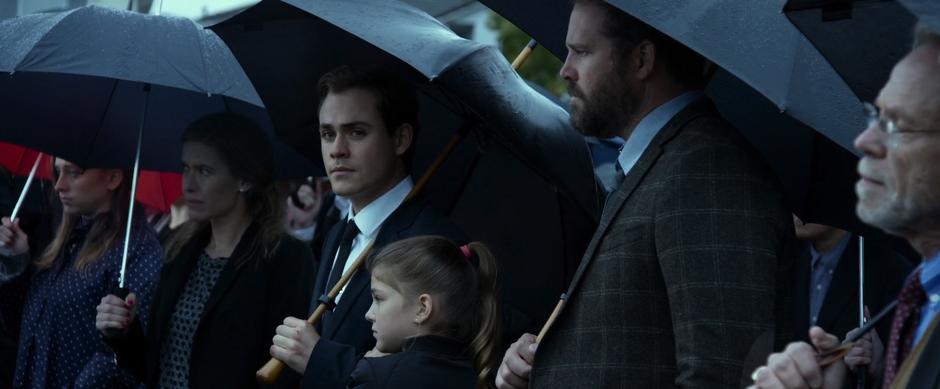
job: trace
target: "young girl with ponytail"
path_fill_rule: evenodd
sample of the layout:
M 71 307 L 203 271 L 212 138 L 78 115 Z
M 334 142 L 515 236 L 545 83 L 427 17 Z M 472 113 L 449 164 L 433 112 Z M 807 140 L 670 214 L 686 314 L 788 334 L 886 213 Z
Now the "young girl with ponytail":
M 352 388 L 482 388 L 491 386 L 488 378 L 495 362 L 496 345 L 499 339 L 497 283 L 497 267 L 494 256 L 483 244 L 475 242 L 461 247 L 442 237 L 425 236 L 403 240 L 387 246 L 368 262 L 371 278 L 372 304 L 366 315 L 372 326 L 378 352 L 391 354 L 383 357 L 363 358 L 352 373 L 348 386 Z

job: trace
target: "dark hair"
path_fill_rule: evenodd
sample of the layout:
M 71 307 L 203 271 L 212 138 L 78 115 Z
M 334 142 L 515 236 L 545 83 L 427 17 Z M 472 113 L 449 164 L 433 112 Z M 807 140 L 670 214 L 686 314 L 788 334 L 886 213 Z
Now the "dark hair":
M 708 81 L 706 74 L 706 67 L 707 61 L 699 54 L 651 26 L 602 0 L 575 0 L 574 3 L 592 3 L 606 8 L 606 18 L 602 21 L 601 32 L 613 41 L 613 50 L 615 63 L 620 63 L 627 58 L 634 48 L 646 39 L 656 47 L 656 61 L 662 63 L 667 71 L 677 83 L 689 88 L 698 89 L 704 88 Z
M 132 173 L 124 169 L 120 185 L 111 193 L 110 210 L 106 216 L 97 217 L 82 243 L 73 267 L 80 271 L 84 271 L 99 259 L 120 240 L 122 230 L 126 227 L 127 215 L 129 208 Z M 39 269 L 48 269 L 60 255 L 71 237 L 74 228 L 81 216 L 74 214 L 63 213 L 61 221 L 53 239 L 40 256 L 36 264 Z M 60 176 L 53 166 L 53 177 L 57 182 Z
M 337 93 L 356 88 L 361 88 L 374 93 L 377 98 L 377 109 L 389 134 L 394 134 L 398 127 L 404 124 L 410 124 L 413 130 L 412 144 L 402 157 L 406 170 L 410 172 L 414 157 L 414 153 L 419 128 L 418 123 L 418 108 L 417 95 L 412 84 L 396 74 L 374 66 L 357 67 L 342 65 L 328 72 L 320 78 L 317 85 L 319 100 L 318 110 L 329 93 Z
M 436 236 L 422 236 L 403 240 L 390 244 L 369 260 L 367 266 L 376 278 L 381 279 L 397 291 L 407 296 L 415 296 L 425 293 L 431 294 L 441 302 L 437 304 L 442 319 L 437 328 L 430 328 L 433 333 L 450 337 L 469 344 L 473 352 L 474 363 L 477 371 L 477 387 L 488 387 L 488 377 L 496 361 L 496 345 L 500 338 L 497 264 L 494 256 L 482 243 L 476 242 L 466 245 L 471 255 L 466 257 L 461 249 L 448 239 Z
M 277 194 L 274 183 L 274 159 L 271 143 L 267 136 L 257 124 L 245 117 L 234 113 L 225 112 L 207 115 L 191 123 L 182 136 L 182 142 L 196 142 L 216 150 L 234 176 L 250 184 L 248 190 L 244 193 L 247 209 L 252 221 L 258 225 L 258 231 L 250 245 L 242 263 L 259 256 L 266 259 L 276 250 L 281 238 L 286 234 L 283 224 L 284 211 L 281 197 Z M 172 259 L 178 254 L 180 249 L 196 234 L 208 228 L 208 223 L 187 222 L 169 245 L 167 258 Z
M 932 29 L 922 22 L 918 22 L 914 28 L 914 38 L 913 47 L 916 48 L 928 44 L 940 46 L 940 33 Z

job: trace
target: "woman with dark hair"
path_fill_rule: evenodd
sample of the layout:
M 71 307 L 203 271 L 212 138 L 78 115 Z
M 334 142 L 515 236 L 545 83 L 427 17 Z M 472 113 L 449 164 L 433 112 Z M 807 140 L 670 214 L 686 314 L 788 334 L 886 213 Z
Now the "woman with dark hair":
M 246 388 L 258 386 L 253 374 L 268 358 L 269 341 L 284 316 L 306 314 L 313 281 L 312 256 L 308 247 L 286 233 L 283 220 L 283 199 L 275 192 L 273 176 L 273 156 L 270 143 L 264 133 L 248 119 L 231 113 L 220 113 L 198 119 L 183 134 L 183 194 L 190 219 L 175 235 L 169 246 L 160 284 L 156 293 L 150 328 L 142 328 L 135 319 L 136 296 L 130 294 L 125 300 L 112 295 L 106 296 L 98 307 L 97 325 L 117 353 L 118 363 L 136 374 L 149 387 L 174 388 Z M 107 330 L 126 330 L 124 336 L 109 336 Z
M 94 326 L 94 308 L 101 296 L 116 288 L 120 273 L 130 196 L 130 174 L 119 169 L 84 169 L 66 160 L 56 159 L 54 163 L 55 190 L 62 205 L 63 216 L 53 240 L 34 263 L 30 273 L 29 239 L 20 227 L 20 222 L 4 218 L 0 227 L 0 245 L 10 256 L 0 256 L 0 282 L 10 281 L 26 273 L 32 274 L 23 313 L 13 387 L 45 388 L 50 387 L 117 387 L 134 385 L 134 378 L 116 366 L 113 353 L 101 339 Z M 158 282 L 162 260 L 162 251 L 153 231 L 141 217 L 135 217 L 132 221 L 125 285 L 139 296 L 138 311 L 142 323 L 146 325 L 154 289 Z

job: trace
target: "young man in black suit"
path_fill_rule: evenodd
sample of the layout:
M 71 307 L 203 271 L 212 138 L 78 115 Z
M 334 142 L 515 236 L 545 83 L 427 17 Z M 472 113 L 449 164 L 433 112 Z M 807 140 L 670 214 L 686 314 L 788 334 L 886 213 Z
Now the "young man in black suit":
M 396 76 L 376 69 L 363 69 L 344 66 L 325 74 L 318 83 L 320 100 L 319 125 L 322 157 L 334 192 L 350 200 L 351 209 L 346 219 L 338 223 L 326 237 L 314 290 L 314 300 L 326 295 L 340 277 L 371 244 L 373 254 L 388 243 L 418 235 L 440 235 L 462 243 L 466 240 L 458 229 L 418 199 L 406 199 L 414 185 L 409 175 L 417 129 L 417 99 L 413 86 Z M 336 305 L 314 328 L 299 318 L 288 317 L 277 329 L 271 350 L 273 356 L 304 375 L 302 387 L 330 388 L 343 387 L 359 356 L 375 346 L 370 324 L 364 317 L 371 303 L 368 271 L 360 269 L 336 298 Z

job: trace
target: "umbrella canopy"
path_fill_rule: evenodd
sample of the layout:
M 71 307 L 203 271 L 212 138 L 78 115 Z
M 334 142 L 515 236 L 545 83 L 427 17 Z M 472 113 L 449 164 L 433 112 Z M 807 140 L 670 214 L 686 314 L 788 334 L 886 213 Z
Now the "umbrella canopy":
M 60 13 L 28 15 L 0 22 L 0 71 L 5 73 L 0 81 L 0 139 L 56 155 L 85 167 L 130 167 L 133 163 L 139 128 L 143 122 L 141 166 L 147 170 L 179 171 L 182 131 L 195 119 L 211 113 L 228 111 L 240 113 L 269 128 L 270 124 L 260 99 L 230 51 L 215 34 L 184 18 L 154 16 L 91 6 Z M 285 175 L 303 177 L 315 168 L 298 156 L 293 158 L 288 147 L 278 146 L 282 169 Z
M 811 42 L 839 74 L 862 101 L 873 101 L 881 88 L 886 82 L 892 68 L 910 49 L 912 27 L 915 21 L 914 16 L 896 1 L 864 0 L 849 2 L 838 0 L 789 0 L 785 6 L 786 16 Z
M 908 9 L 922 22 L 936 32 L 940 34 L 940 3 L 933 0 L 898 0 Z
M 609 2 L 622 10 L 654 27 L 703 55 L 765 96 L 782 111 L 813 128 L 849 150 L 853 150 L 852 141 L 865 124 L 864 110 L 858 98 L 832 66 L 800 31 L 781 14 L 781 7 L 771 1 L 716 0 L 689 2 L 664 2 L 652 0 L 614 0 Z
M 377 65 L 397 72 L 413 82 L 419 91 L 420 121 L 413 175 L 420 176 L 454 132 L 469 123 L 472 130 L 425 190 L 425 197 L 437 208 L 447 214 L 473 238 L 487 243 L 501 260 L 501 275 L 510 280 L 503 293 L 535 321 L 544 319 L 574 271 L 596 223 L 603 196 L 593 176 L 589 153 L 581 135 L 569 128 L 567 112 L 527 86 L 495 48 L 462 39 L 427 14 L 395 0 L 264 1 L 211 28 L 223 38 L 243 66 L 269 110 L 279 135 L 312 158 L 319 158 L 316 81 L 324 73 L 340 65 Z

